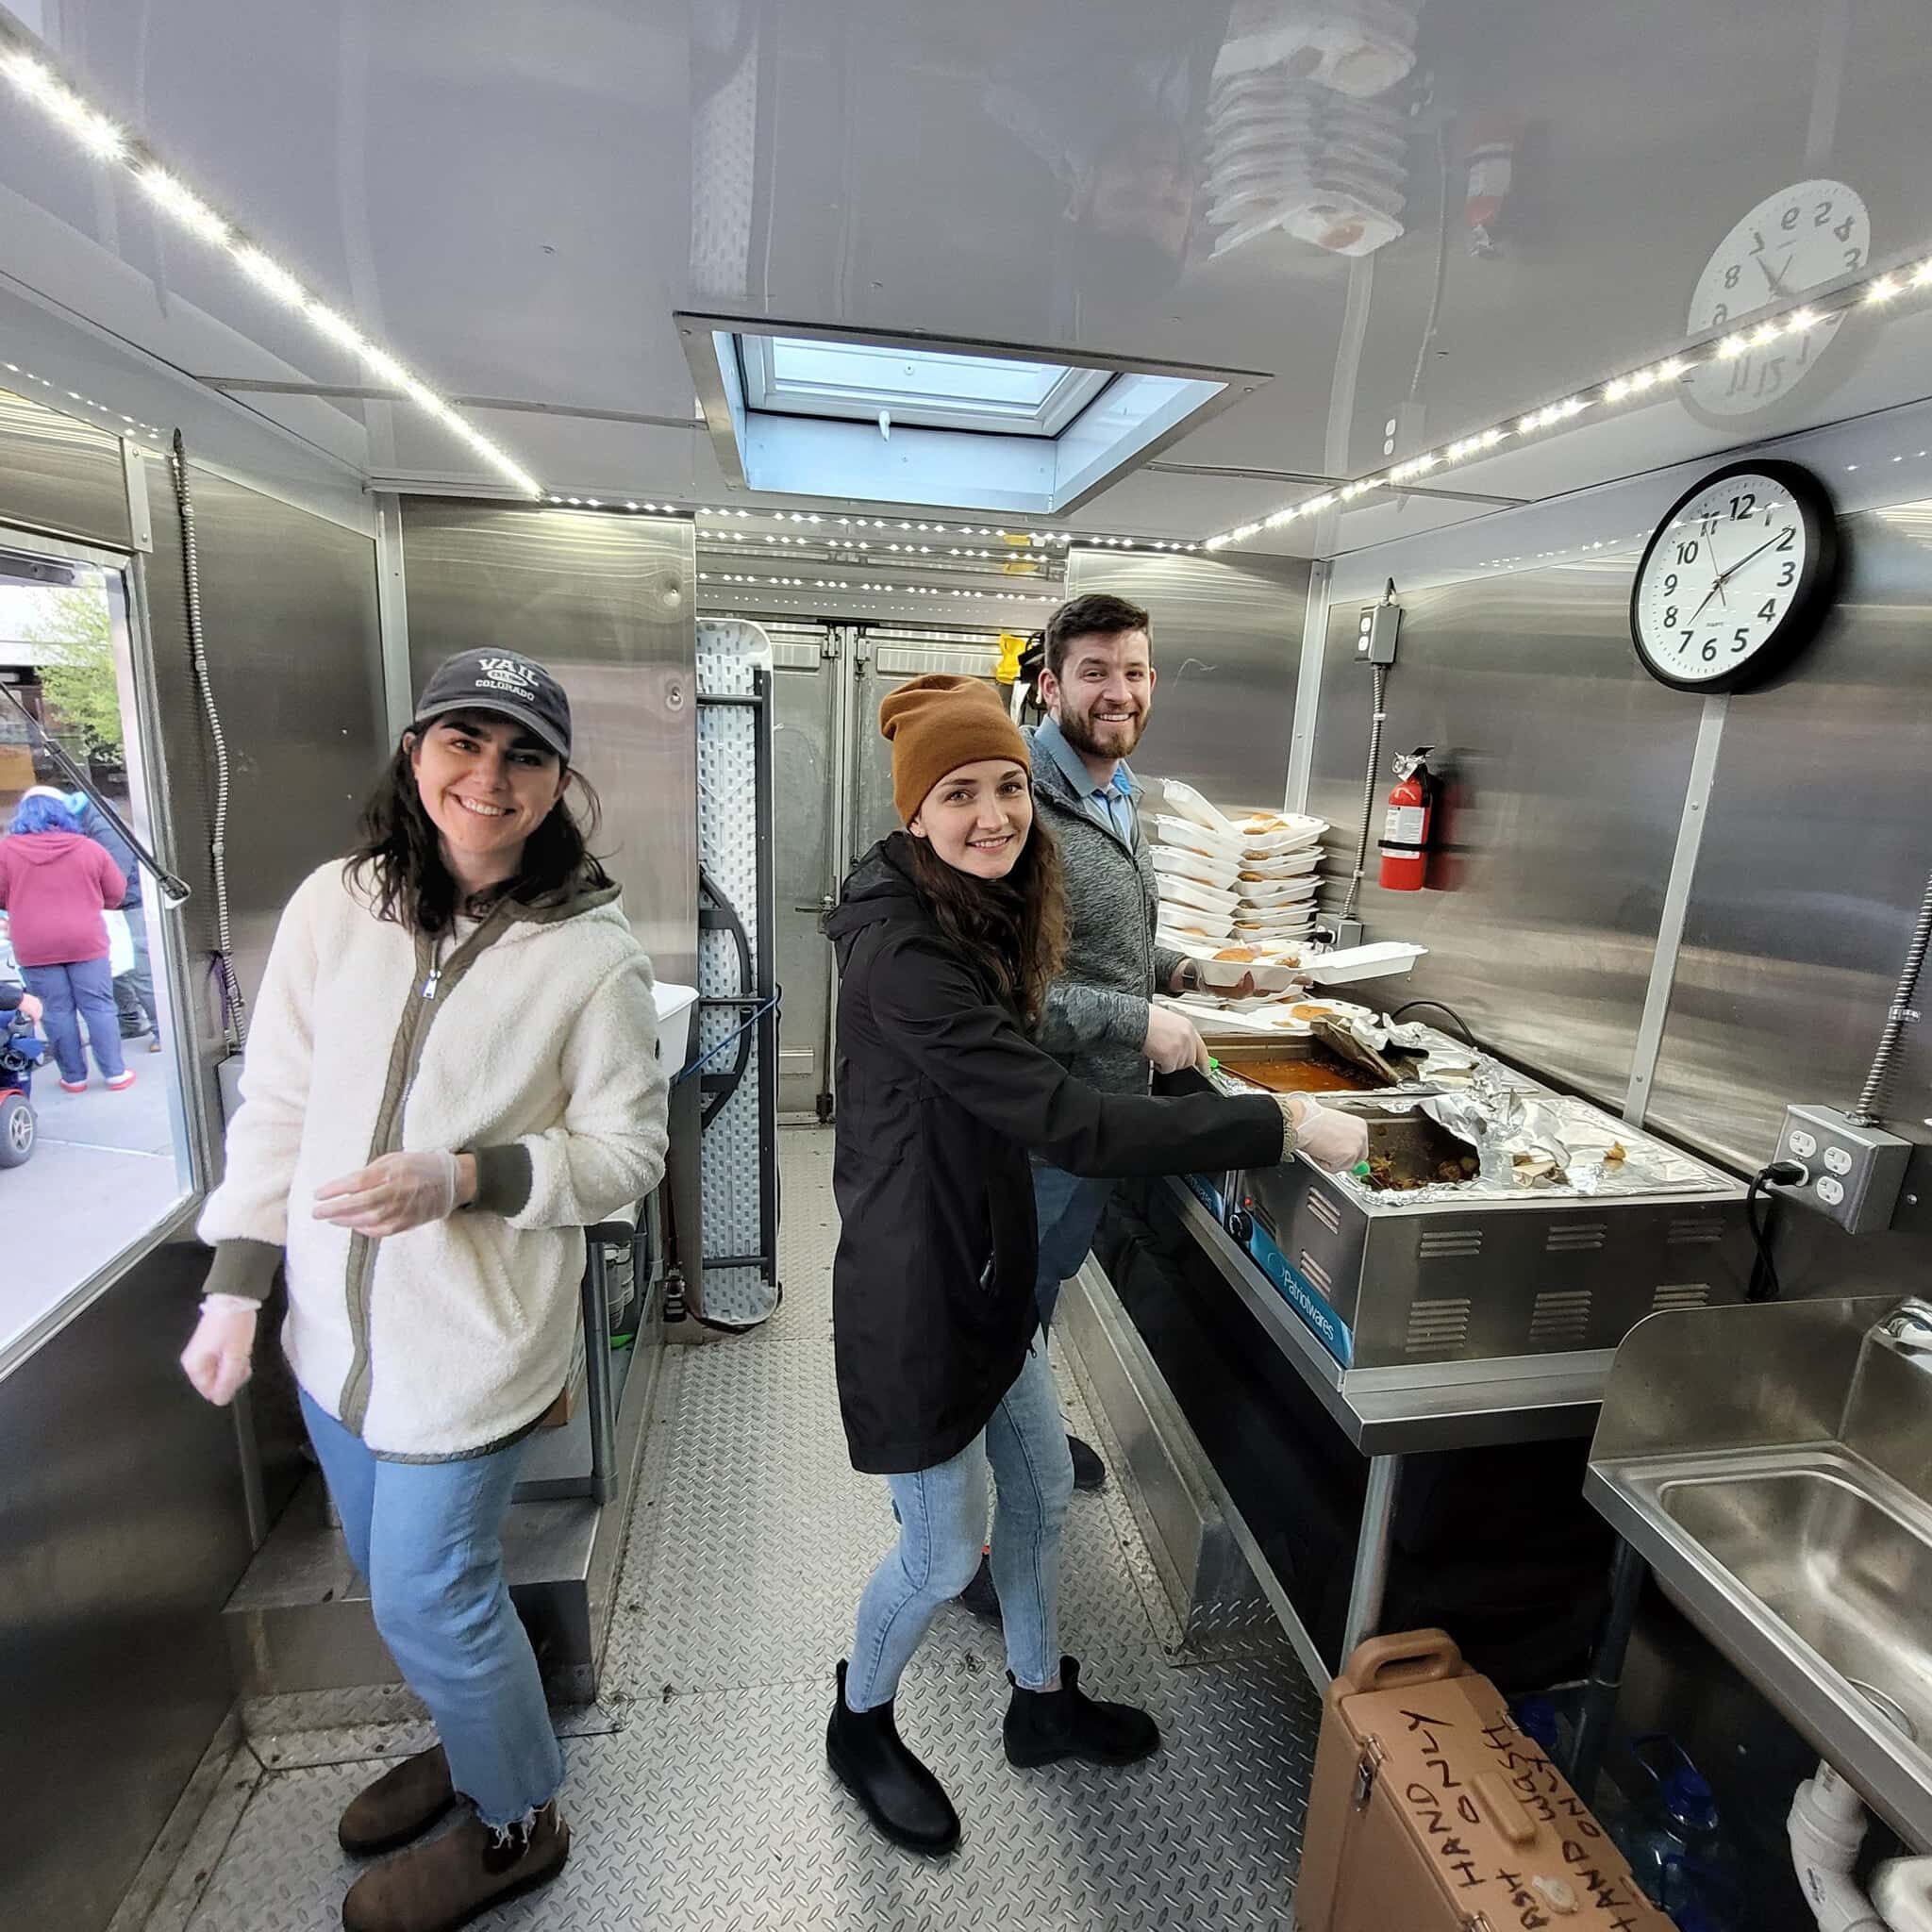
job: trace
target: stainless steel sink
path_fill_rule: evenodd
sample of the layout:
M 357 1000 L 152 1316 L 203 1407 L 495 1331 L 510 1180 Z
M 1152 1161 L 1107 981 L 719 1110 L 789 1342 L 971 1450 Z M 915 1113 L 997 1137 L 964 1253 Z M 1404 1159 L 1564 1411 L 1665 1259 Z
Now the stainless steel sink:
M 1644 1557 L 1666 1591 L 1917 1850 L 1932 1848 L 1932 1374 L 1879 1325 L 1890 1299 L 1717 1309 L 1654 1318 L 1634 1330 L 1613 1366 L 1586 1488 L 1591 1499 Z
M 1874 1470 L 1834 1456 L 1811 1465 L 1664 1479 L 1657 1491 L 1663 1511 L 1819 1657 L 1874 1702 L 1911 1740 L 1932 1740 L 1932 1513 Z

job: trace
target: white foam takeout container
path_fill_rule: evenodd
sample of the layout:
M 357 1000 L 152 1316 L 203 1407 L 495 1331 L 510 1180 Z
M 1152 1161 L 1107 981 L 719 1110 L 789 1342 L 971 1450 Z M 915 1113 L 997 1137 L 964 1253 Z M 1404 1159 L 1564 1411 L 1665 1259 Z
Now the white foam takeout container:
M 1211 913 L 1219 917 L 1233 917 L 1239 902 L 1236 893 L 1201 884 L 1191 879 L 1162 872 L 1157 875 L 1158 895 L 1162 906 L 1191 908 Z
M 1236 891 L 1241 863 L 1235 858 L 1215 857 L 1184 848 L 1157 844 L 1151 848 L 1152 861 L 1161 877 L 1177 877 L 1224 891 Z
M 1425 956 L 1427 948 L 1407 942 L 1384 941 L 1325 954 L 1312 959 L 1307 974 L 1319 985 L 1340 985 L 1409 973 L 1417 959 Z
M 1152 820 L 1155 837 L 1161 842 L 1220 858 L 1260 859 L 1276 858 L 1313 847 L 1328 826 L 1325 821 L 1305 816 L 1284 816 L 1264 826 L 1258 820 L 1248 828 L 1231 824 L 1226 830 L 1205 826 L 1195 820 L 1158 814 Z
M 1187 1016 L 1204 1035 L 1235 1033 L 1258 1038 L 1303 1038 L 1312 1032 L 1311 1017 L 1296 1017 L 1295 1008 L 1306 1007 L 1340 1016 L 1374 1020 L 1371 1009 L 1313 994 L 1264 1003 L 1224 1007 L 1195 999 L 1168 1000 L 1163 1003 Z

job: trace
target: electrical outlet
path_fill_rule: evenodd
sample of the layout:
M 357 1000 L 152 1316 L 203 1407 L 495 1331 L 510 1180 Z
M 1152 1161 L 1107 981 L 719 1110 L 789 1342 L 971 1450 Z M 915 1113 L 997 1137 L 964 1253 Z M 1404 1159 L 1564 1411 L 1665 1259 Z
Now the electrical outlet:
M 1803 1181 L 1773 1184 L 1776 1193 L 1823 1213 L 1856 1235 L 1889 1229 L 1897 1207 L 1912 1143 L 1882 1129 L 1855 1123 L 1847 1113 L 1830 1107 L 1788 1106 L 1775 1158 L 1794 1162 L 1806 1171 Z
M 1325 939 L 1336 952 L 1359 947 L 1364 941 L 1364 923 L 1356 918 L 1332 918 L 1317 920 L 1317 936 Z
M 1362 607 L 1358 628 L 1357 660 L 1374 664 L 1392 664 L 1395 660 L 1402 607 L 1390 601 Z

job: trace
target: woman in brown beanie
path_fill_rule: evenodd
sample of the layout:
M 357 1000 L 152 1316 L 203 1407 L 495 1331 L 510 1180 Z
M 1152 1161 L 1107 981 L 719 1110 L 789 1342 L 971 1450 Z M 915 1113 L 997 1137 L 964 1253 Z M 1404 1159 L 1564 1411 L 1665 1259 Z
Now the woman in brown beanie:
M 940 1781 L 897 1736 L 892 1707 L 900 1676 L 937 1611 L 974 1576 L 984 1541 L 988 1465 L 998 1494 L 991 1557 L 1004 1622 L 1013 1697 L 1004 1724 L 1008 1760 L 1024 1768 L 1073 1757 L 1108 1766 L 1133 1762 L 1158 1748 L 1158 1729 L 1146 1712 L 1089 1699 L 1058 1642 L 1059 1538 L 1073 1476 L 1056 1391 L 1037 1339 L 1036 1241 L 1029 1152 L 1082 1175 L 1121 1176 L 1273 1164 L 1303 1147 L 1329 1166 L 1358 1159 L 1366 1130 L 1300 1096 L 1107 1097 L 1073 1078 L 1027 1038 L 1063 950 L 1065 918 L 1057 851 L 1032 810 L 1026 743 L 986 684 L 941 675 L 917 679 L 885 698 L 879 724 L 892 746 L 894 798 L 905 826 L 859 860 L 827 925 L 841 966 L 835 1191 L 842 1224 L 834 1274 L 836 1368 L 853 1466 L 887 1477 L 901 1534 L 865 1589 L 826 1740 L 829 1762 L 886 1836 L 915 1850 L 945 1854 L 958 1842 L 959 1821 Z

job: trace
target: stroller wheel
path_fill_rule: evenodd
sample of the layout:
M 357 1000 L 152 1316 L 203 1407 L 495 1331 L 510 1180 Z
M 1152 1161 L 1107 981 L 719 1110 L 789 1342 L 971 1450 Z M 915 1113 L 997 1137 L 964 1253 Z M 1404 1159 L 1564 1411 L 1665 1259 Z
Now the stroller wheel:
M 0 1168 L 18 1167 L 31 1157 L 37 1134 L 36 1117 L 28 1101 L 16 1091 L 0 1098 Z

